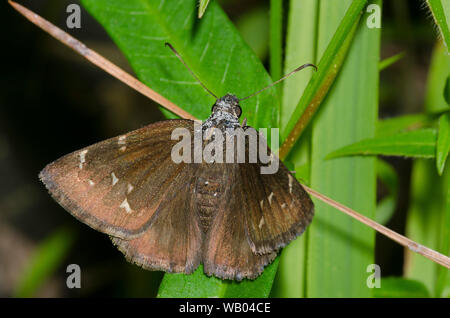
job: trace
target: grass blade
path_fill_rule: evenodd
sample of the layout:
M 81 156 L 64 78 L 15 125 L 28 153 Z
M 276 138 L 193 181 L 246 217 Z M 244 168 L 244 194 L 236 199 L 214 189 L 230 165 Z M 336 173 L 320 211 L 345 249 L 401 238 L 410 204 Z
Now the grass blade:
M 393 214 L 397 205 L 398 181 L 398 177 L 396 172 L 394 168 L 384 160 L 378 158 L 376 166 L 377 170 L 377 178 L 388 188 L 389 194 L 377 204 L 376 214 L 375 221 L 381 224 L 385 224 L 389 221 Z
M 445 255 L 449 255 L 450 251 L 450 186 L 450 170 L 447 165 L 442 176 L 438 176 L 435 163 L 427 160 L 415 160 L 411 177 L 411 200 L 406 227 L 406 235 Z M 448 297 L 450 288 L 450 282 L 448 270 L 412 252 L 407 250 L 405 256 L 405 262 L 404 267 L 405 277 L 423 282 L 434 297 Z M 450 61 L 443 46 L 440 42 L 434 49 L 431 62 L 430 72 L 428 76 L 425 109 L 426 114 L 434 114 L 447 108 L 447 106 L 443 97 L 443 89 L 450 70 Z
M 205 12 L 210 0 L 199 0 L 198 17 L 198 18 L 202 18 Z
M 434 48 L 428 75 L 425 101 L 425 105 L 429 105 L 429 109 L 426 113 L 436 113 L 442 111 L 448 110 L 450 105 L 446 101 L 443 93 L 445 90 L 446 85 L 450 72 L 450 59 L 446 53 L 446 49 L 442 42 L 438 42 Z
M 379 70 L 381 71 L 389 67 L 397 62 L 405 56 L 405 52 L 402 52 L 395 55 L 380 61 L 379 66 Z
M 430 125 L 431 120 L 430 116 L 423 114 L 416 114 L 412 115 L 406 115 L 377 121 L 376 132 L 376 137 L 391 136 L 402 132 L 415 130 Z
M 320 192 L 358 211 L 363 211 L 365 215 L 373 219 L 375 215 L 375 182 L 376 175 L 374 158 L 345 158 L 337 160 L 324 160 L 328 153 L 346 144 L 374 136 L 377 117 L 380 34 L 380 29 L 371 29 L 366 26 L 367 13 L 362 18 L 344 65 L 312 127 L 311 187 Z M 374 231 L 352 219 L 337 213 L 333 208 L 315 199 L 316 211 L 315 219 L 309 229 L 308 243 L 307 282 L 307 297 L 367 297 L 371 295 L 370 289 L 366 286 L 367 273 L 365 268 L 374 261 Z M 354 4 L 349 1 L 321 1 L 319 17 L 318 53 L 322 54 L 336 27 L 344 15 L 345 9 Z M 381 6 L 381 1 L 370 2 Z
M 14 294 L 14 297 L 33 297 L 39 289 L 51 276 L 59 267 L 72 246 L 76 235 L 71 231 L 65 228 L 63 228 L 54 232 L 39 245 L 33 256 L 27 269 L 21 279 Z
M 450 150 L 450 113 L 446 113 L 440 116 L 436 150 L 436 163 L 439 176 L 442 175 L 444 170 L 446 161 Z
M 450 5 L 448 1 L 442 0 L 427 0 L 427 3 L 432 13 L 435 22 L 439 30 L 441 36 L 447 49 L 447 54 L 450 54 L 450 48 L 449 50 L 450 40 Z
M 314 0 L 307 0 L 303 1 L 291 0 L 289 6 L 284 73 L 286 74 L 304 63 L 315 63 L 316 31 L 317 23 L 318 1 Z M 279 267 L 272 294 L 275 297 L 303 297 L 306 285 L 305 272 L 306 243 L 308 230 L 302 235 L 282 250 Z M 305 69 L 292 76 L 283 83 L 282 105 L 281 112 L 281 127 L 285 127 L 296 107 L 313 73 L 313 69 Z M 309 180 L 309 144 L 310 134 L 305 134 L 292 150 L 289 157 L 285 160 L 293 164 L 297 179 Z
M 270 73 L 273 80 L 281 79 L 282 74 L 281 70 L 282 68 L 282 28 L 283 0 L 271 0 L 270 3 Z M 281 91 L 280 87 L 277 88 Z
M 401 133 L 395 135 L 378 137 L 365 139 L 338 149 L 330 153 L 326 158 L 329 159 L 346 156 L 365 155 L 376 155 L 399 156 L 422 158 L 434 158 L 436 150 L 436 130 L 432 129 L 422 129 L 414 131 Z
M 338 73 L 345 58 L 358 25 L 364 7 L 367 1 L 363 0 L 353 0 L 350 6 L 341 6 L 348 9 L 342 19 L 342 22 L 333 28 L 332 38 L 329 42 L 327 49 L 322 52 L 317 72 L 312 77 L 288 123 L 281 132 L 281 137 L 284 142 L 280 149 L 279 155 L 283 160 L 287 155 L 304 130 L 326 95 Z

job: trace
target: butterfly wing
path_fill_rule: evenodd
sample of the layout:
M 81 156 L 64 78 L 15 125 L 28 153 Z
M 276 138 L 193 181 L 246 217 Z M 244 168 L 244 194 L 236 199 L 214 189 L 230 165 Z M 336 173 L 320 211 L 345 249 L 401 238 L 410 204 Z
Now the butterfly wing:
M 127 260 L 149 270 L 163 270 L 169 272 L 183 272 L 190 275 L 198 266 L 201 260 L 201 252 L 203 237 L 198 216 L 195 210 L 195 193 L 194 189 L 195 185 L 195 172 L 197 165 L 193 164 L 176 176 L 172 184 L 171 191 L 165 197 L 155 212 L 155 221 L 147 228 L 143 234 L 136 238 L 130 240 L 117 238 L 112 238 L 113 242 L 124 254 Z
M 193 132 L 193 122 L 189 120 L 168 120 L 149 125 L 121 136 L 103 141 L 67 155 L 46 166 L 40 173 L 40 178 L 56 201 L 75 217 L 97 230 L 116 237 L 129 239 L 138 236 L 144 232 L 156 218 L 155 211 L 173 189 L 175 178 L 186 169 L 188 165 L 184 163 L 175 164 L 171 158 L 171 148 L 179 141 L 171 139 L 172 130 L 181 126 Z
M 260 255 L 253 253 L 250 247 L 246 231 L 246 218 L 247 208 L 245 190 L 240 174 L 240 169 L 238 164 L 225 164 L 223 169 L 228 169 L 227 176 L 231 179 L 220 202 L 217 207 L 217 212 L 211 226 L 205 238 L 203 258 L 204 270 L 207 275 L 212 275 L 224 279 L 230 279 L 241 280 L 244 278 L 254 279 L 261 274 L 265 266 L 271 262 L 276 256 L 276 252 Z
M 255 279 L 276 256 L 277 251 L 302 233 L 311 222 L 314 211 L 313 203 L 303 188 L 291 174 L 280 160 L 277 172 L 270 174 L 263 174 L 261 169 L 264 165 L 258 159 L 258 163 L 251 163 L 229 164 L 225 165 L 230 181 L 222 201 L 217 207 L 218 211 L 206 237 L 203 258 L 205 272 L 209 275 L 214 275 L 222 278 L 240 280 L 244 278 Z M 249 145 L 246 143 L 246 158 L 249 158 Z
M 240 165 L 241 176 L 241 180 L 246 190 L 244 200 L 247 204 L 245 212 L 246 220 L 246 232 L 248 236 L 248 241 L 253 252 L 259 254 L 264 254 L 273 252 L 284 246 L 303 233 L 312 220 L 314 212 L 313 202 L 300 184 L 291 174 L 281 161 L 279 161 L 279 168 L 277 172 L 273 174 L 261 174 L 261 163 L 246 163 Z

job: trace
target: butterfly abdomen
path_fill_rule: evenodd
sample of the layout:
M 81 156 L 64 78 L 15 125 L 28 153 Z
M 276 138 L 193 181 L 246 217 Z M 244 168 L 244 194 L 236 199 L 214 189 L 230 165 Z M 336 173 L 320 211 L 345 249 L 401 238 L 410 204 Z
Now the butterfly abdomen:
M 211 178 L 200 177 L 197 179 L 195 192 L 196 198 L 197 212 L 199 216 L 201 226 L 204 233 L 207 233 L 216 214 L 218 205 L 221 197 L 223 193 L 223 187 L 220 183 L 215 180 Z

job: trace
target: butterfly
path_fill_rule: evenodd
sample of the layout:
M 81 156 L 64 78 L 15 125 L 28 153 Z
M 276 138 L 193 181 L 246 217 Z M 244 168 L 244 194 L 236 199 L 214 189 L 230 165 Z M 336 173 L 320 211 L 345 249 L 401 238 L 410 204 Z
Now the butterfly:
M 39 177 L 55 200 L 76 218 L 93 228 L 110 236 L 113 242 L 129 261 L 146 269 L 191 274 L 202 263 L 205 274 L 231 280 L 254 279 L 259 276 L 267 265 L 273 261 L 279 250 L 302 233 L 312 221 L 314 210 L 313 202 L 301 185 L 281 161 L 277 172 L 269 174 L 260 173 L 264 162 L 221 162 L 202 160 L 195 162 L 173 161 L 173 150 L 179 141 L 173 138 L 173 131 L 181 128 L 195 136 L 195 122 L 191 120 L 176 119 L 158 122 L 114 138 L 103 141 L 66 155 L 48 165 L 40 172 Z M 210 116 L 201 126 L 202 132 L 212 127 L 224 133 L 231 127 L 249 131 L 253 128 L 239 122 L 242 111 L 237 96 L 227 94 L 221 98 L 217 98 Z M 216 138 L 208 136 L 201 141 L 203 149 Z M 180 60 L 184 62 L 174 48 L 168 44 Z M 245 151 L 248 158 L 249 146 L 246 142 Z

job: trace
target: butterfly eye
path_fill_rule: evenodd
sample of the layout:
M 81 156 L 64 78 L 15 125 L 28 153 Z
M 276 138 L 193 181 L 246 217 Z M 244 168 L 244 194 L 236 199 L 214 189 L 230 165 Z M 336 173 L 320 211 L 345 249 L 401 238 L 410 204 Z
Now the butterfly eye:
M 211 109 L 211 112 L 215 112 L 216 111 L 215 106 L 216 108 L 216 104 L 214 104 Z

